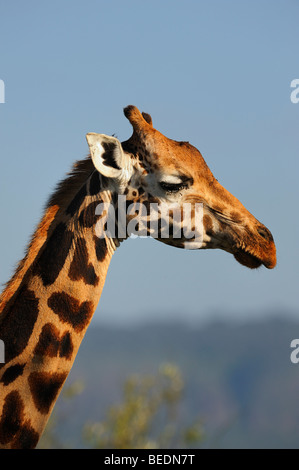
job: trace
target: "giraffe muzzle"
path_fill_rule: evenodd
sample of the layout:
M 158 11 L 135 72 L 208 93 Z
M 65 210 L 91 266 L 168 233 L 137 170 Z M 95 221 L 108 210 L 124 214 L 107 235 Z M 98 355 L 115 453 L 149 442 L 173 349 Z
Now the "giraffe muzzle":
M 251 245 L 244 248 L 239 248 L 234 254 L 235 259 L 241 264 L 251 269 L 255 269 L 263 265 L 268 269 L 273 269 L 276 265 L 277 261 L 276 256 L 276 249 L 274 241 L 271 233 L 265 226 L 261 229 L 257 229 L 260 235 L 261 241 L 259 244 L 257 240 Z

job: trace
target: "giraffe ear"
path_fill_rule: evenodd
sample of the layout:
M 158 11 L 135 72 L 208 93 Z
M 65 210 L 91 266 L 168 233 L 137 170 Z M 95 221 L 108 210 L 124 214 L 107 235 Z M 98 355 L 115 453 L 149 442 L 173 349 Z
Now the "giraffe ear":
M 89 133 L 86 136 L 87 142 L 89 146 L 91 155 L 95 168 L 102 174 L 107 177 L 119 179 L 124 177 L 126 158 L 122 149 L 121 144 L 117 138 L 103 134 Z

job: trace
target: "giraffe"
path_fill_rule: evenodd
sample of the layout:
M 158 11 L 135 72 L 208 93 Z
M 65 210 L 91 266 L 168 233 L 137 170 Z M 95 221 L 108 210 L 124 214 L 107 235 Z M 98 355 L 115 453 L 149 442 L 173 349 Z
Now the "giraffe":
M 90 153 L 85 159 L 77 162 L 65 179 L 61 181 L 47 203 L 43 216 L 31 240 L 24 258 L 12 278 L 7 284 L 0 298 L 0 338 L 5 344 L 5 363 L 0 365 L 0 448 L 35 448 L 72 366 L 83 338 L 99 301 L 112 255 L 123 240 L 129 237 L 128 233 L 108 233 L 103 223 L 101 237 L 94 228 L 104 217 L 104 213 L 96 214 L 99 203 L 108 204 L 118 212 L 119 196 L 125 197 L 126 207 L 141 203 L 148 207 L 153 203 L 177 204 L 180 208 L 187 202 L 193 207 L 198 202 L 202 208 L 202 243 L 192 245 L 192 241 L 174 236 L 171 230 L 168 237 L 162 237 L 161 225 L 156 237 L 158 241 L 180 248 L 222 249 L 232 254 L 239 263 L 253 269 L 263 265 L 270 270 L 276 266 L 276 248 L 270 231 L 263 225 L 231 194 L 216 180 L 199 151 L 187 142 L 177 142 L 166 137 L 154 128 L 151 116 L 130 105 L 123 110 L 133 129 L 132 137 L 122 143 L 114 136 L 92 133 L 86 135 Z M 125 218 L 125 227 L 133 220 L 129 211 Z

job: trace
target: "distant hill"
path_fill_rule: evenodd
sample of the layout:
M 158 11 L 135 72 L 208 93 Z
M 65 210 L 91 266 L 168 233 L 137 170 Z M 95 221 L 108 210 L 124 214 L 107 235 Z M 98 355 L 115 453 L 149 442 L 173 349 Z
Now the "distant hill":
M 180 411 L 180 419 L 183 425 L 197 416 L 201 418 L 205 426 L 205 438 L 201 447 L 212 448 L 299 448 L 299 366 L 290 362 L 290 344 L 292 339 L 299 338 L 299 322 L 279 318 L 246 324 L 226 323 L 214 323 L 198 329 L 176 324 L 151 324 L 133 329 L 122 329 L 91 326 L 86 335 L 67 383 L 71 383 L 79 379 L 85 383 L 85 389 L 83 393 L 69 402 L 60 397 L 55 409 L 58 420 L 58 439 L 76 448 L 85 446 L 81 438 L 81 429 L 86 422 L 103 419 L 107 407 L 120 401 L 123 381 L 133 373 L 155 373 L 161 363 L 174 362 L 181 370 L 185 384 L 185 391 Z

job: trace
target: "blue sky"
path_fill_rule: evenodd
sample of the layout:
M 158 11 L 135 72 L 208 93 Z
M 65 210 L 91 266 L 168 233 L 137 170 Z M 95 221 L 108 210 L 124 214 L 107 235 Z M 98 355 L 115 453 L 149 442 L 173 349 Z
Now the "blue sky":
M 170 138 L 189 141 L 199 149 L 216 177 L 231 192 L 261 221 L 272 230 L 277 246 L 279 266 L 274 270 L 250 271 L 238 264 L 231 255 L 217 250 L 190 252 L 171 248 L 152 240 L 130 240 L 122 245 L 113 257 L 95 321 L 129 324 L 155 319 L 168 320 L 172 318 L 193 323 L 217 317 L 244 319 L 274 314 L 278 310 L 298 314 L 298 196 L 299 104 L 290 103 L 291 81 L 299 76 L 298 50 L 299 36 L 298 22 L 299 4 L 294 0 L 259 1 L 187 0 L 118 1 L 64 0 L 45 2 L 20 0 L 2 3 L 0 22 L 0 77 L 5 83 L 5 104 L 0 104 L 0 152 L 1 158 L 0 191 L 1 226 L 0 283 L 7 282 L 23 253 L 28 240 L 41 215 L 44 204 L 55 185 L 70 168 L 73 162 L 87 154 L 85 134 L 91 131 L 117 135 L 121 141 L 131 136 L 131 126 L 121 113 L 124 106 L 133 104 L 152 115 L 154 126 Z

